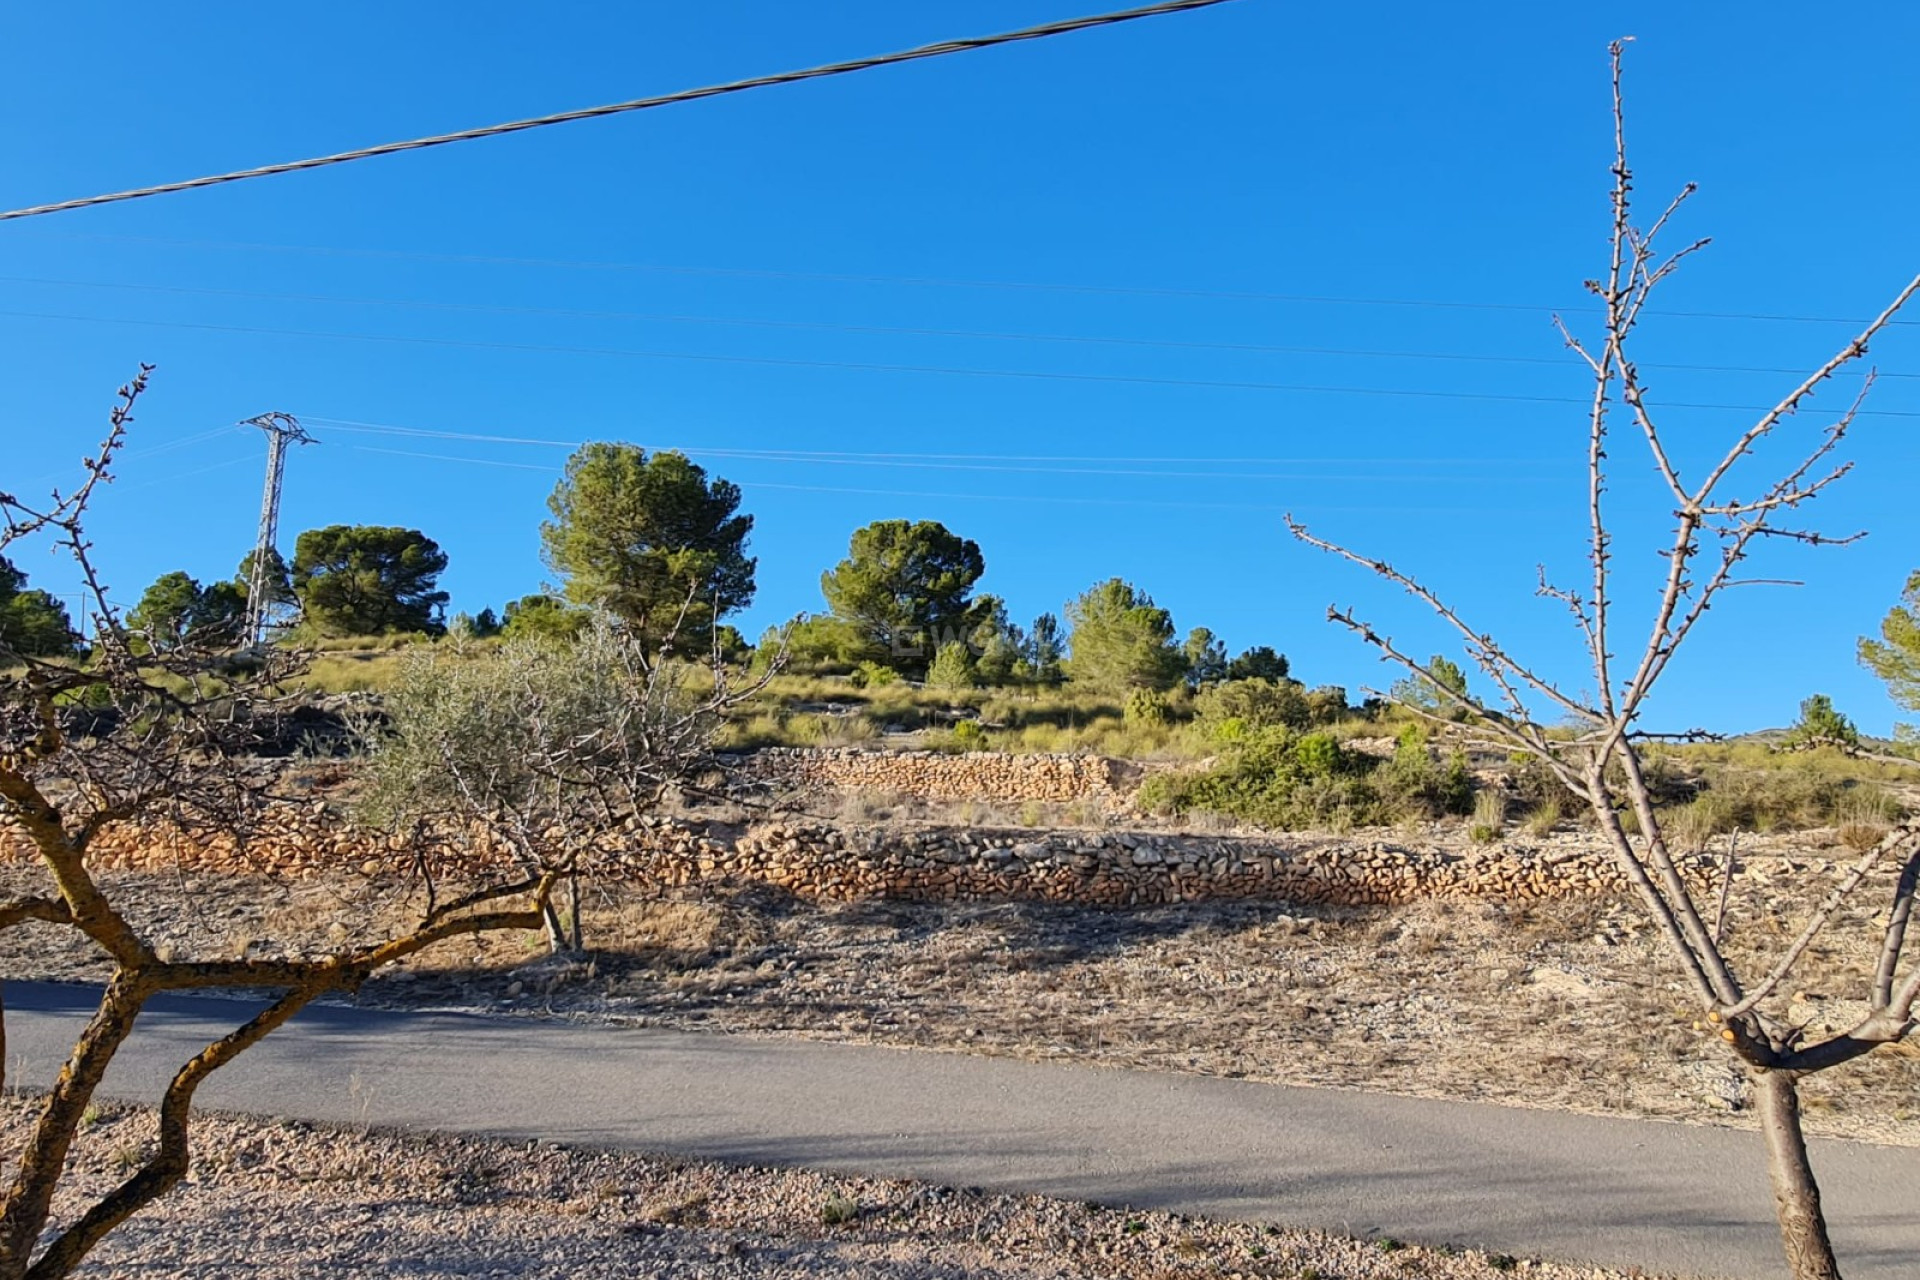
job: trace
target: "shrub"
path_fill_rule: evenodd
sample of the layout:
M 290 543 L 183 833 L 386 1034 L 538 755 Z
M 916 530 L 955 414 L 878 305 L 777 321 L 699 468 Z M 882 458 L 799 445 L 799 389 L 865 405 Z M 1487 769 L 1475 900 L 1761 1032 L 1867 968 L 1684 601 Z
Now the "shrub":
M 845 671 L 852 665 L 847 656 L 858 644 L 843 623 L 829 615 L 800 614 L 782 627 L 769 627 L 755 647 L 754 663 L 757 669 L 764 670 L 774 655 L 785 651 L 789 671 Z
M 958 642 L 951 642 L 940 646 L 928 671 L 926 684 L 929 689 L 962 690 L 976 688 L 977 678 L 973 656 L 966 645 Z
M 1125 723 L 1133 725 L 1166 726 L 1171 720 L 1166 698 L 1156 690 L 1142 688 L 1134 690 L 1128 695 L 1123 715 Z
M 1192 775 L 1163 773 L 1153 775 L 1144 780 L 1135 793 L 1135 805 L 1149 813 L 1162 816 L 1187 813 L 1192 807 Z
M 901 675 L 893 668 L 867 659 L 861 662 L 849 676 L 849 681 L 857 688 L 880 688 L 898 683 Z
M 1305 728 L 1312 717 L 1305 688 L 1297 682 L 1255 677 L 1228 681 L 1208 687 L 1199 693 L 1196 699 L 1200 725 L 1214 736 L 1224 739 L 1241 737 L 1247 731 L 1283 726 L 1296 729 Z
M 1434 817 L 1466 814 L 1474 806 L 1472 780 L 1464 755 L 1457 751 L 1450 754 L 1444 764 L 1431 752 L 1427 730 L 1418 722 L 1406 725 L 1397 736 L 1394 755 L 1375 772 L 1375 786 L 1400 816 Z
M 589 611 L 570 607 L 561 599 L 536 592 L 506 604 L 501 634 L 510 640 L 546 639 L 556 641 L 570 641 L 577 637 L 591 618 Z
M 1560 809 L 1578 812 L 1585 808 L 1585 802 L 1570 791 L 1539 756 L 1515 751 L 1507 757 L 1506 779 L 1515 797 L 1522 803 L 1536 808 L 1551 803 Z
M 1158 775 L 1141 786 L 1138 803 L 1152 811 L 1176 814 L 1203 811 L 1228 815 L 1269 827 L 1345 826 L 1378 821 L 1383 813 L 1378 796 L 1366 778 L 1371 762 L 1350 752 L 1324 733 L 1300 735 L 1282 726 L 1248 733 L 1216 767 L 1200 772 Z
M 1311 723 L 1317 725 L 1328 725 L 1348 717 L 1352 712 L 1345 687 L 1336 685 L 1327 685 L 1314 688 L 1305 695 L 1308 715 Z
M 1015 727 L 1021 724 L 1024 718 L 1022 705 L 1011 697 L 995 697 L 984 701 L 980 708 L 980 718 L 985 723 L 1000 727 Z
M 953 746 L 960 751 L 973 751 L 987 749 L 987 736 L 985 731 L 976 721 L 964 720 L 956 723 L 951 732 L 951 741 Z
M 1849 789 L 1838 801 L 1834 817 L 1838 839 L 1848 847 L 1863 852 L 1877 844 L 1886 834 L 1891 825 L 1904 817 L 1902 806 L 1889 794 L 1877 787 L 1863 784 Z

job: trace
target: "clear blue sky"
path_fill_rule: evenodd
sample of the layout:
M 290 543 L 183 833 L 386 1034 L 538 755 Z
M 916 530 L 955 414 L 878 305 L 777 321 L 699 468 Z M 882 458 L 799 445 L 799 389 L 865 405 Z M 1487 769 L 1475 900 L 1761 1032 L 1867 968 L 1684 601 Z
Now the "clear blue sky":
M 1649 318 L 1643 362 L 1787 370 L 1816 363 L 1919 268 L 1920 8 L 1888 1 L 1809 12 L 1803 5 L 1311 5 L 1243 0 L 1193 15 L 127 205 L 0 225 L 0 487 L 38 491 L 98 437 L 112 390 L 143 358 L 160 366 L 120 481 L 94 527 L 114 592 L 128 601 L 162 571 L 229 575 L 254 535 L 263 444 L 228 424 L 273 408 L 300 414 L 323 441 L 291 459 L 282 534 L 339 521 L 419 526 L 447 549 L 453 608 L 477 612 L 540 586 L 537 527 L 564 448 L 347 430 L 343 422 L 566 442 L 605 437 L 680 448 L 745 489 L 761 586 L 743 631 L 821 606 L 817 582 L 859 524 L 885 517 L 935 518 L 982 544 L 992 589 L 1024 620 L 1115 574 L 1231 645 L 1274 644 L 1309 683 L 1384 684 L 1393 676 L 1322 619 L 1328 602 L 1352 603 L 1423 653 L 1445 638 L 1411 603 L 1287 538 L 1280 512 L 1424 573 L 1478 623 L 1583 688 L 1566 615 L 1532 597 L 1536 565 L 1578 576 L 1584 380 L 1548 323 L 1604 265 L 1608 147 L 1604 45 L 1631 33 L 1630 103 L 1643 201 L 1700 182 L 1680 231 L 1716 241 L 1665 293 L 1668 310 L 1834 319 Z M 18 6 L 0 50 L 0 205 L 14 207 L 624 98 L 1094 11 L 1093 3 L 760 4 L 243 4 Z M 1884 377 L 1849 449 L 1860 466 L 1818 513 L 1823 526 L 1873 535 L 1840 551 L 1770 548 L 1754 572 L 1807 585 L 1750 588 L 1716 611 L 1656 708 L 1662 725 L 1746 729 L 1784 722 L 1814 689 L 1880 732 L 1895 710 L 1852 655 L 1920 560 L 1913 438 L 1920 421 L 1920 313 L 1875 348 Z M 1784 373 L 1658 369 L 1655 393 L 1692 404 L 1759 405 L 1792 384 Z M 1642 458 L 1622 439 L 1620 564 L 1644 576 L 1662 540 Z M 1731 409 L 1669 413 L 1687 460 L 1743 420 Z M 49 590 L 73 589 L 59 564 L 32 552 L 20 564 Z

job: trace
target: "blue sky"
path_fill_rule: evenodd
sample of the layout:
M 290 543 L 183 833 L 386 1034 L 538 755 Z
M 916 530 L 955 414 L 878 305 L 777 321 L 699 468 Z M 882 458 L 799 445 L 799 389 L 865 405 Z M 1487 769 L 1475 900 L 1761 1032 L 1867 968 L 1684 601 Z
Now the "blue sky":
M 761 572 L 747 633 L 821 604 L 817 582 L 859 524 L 884 517 L 937 518 L 983 546 L 991 589 L 1025 619 L 1114 574 L 1135 581 L 1188 626 L 1287 652 L 1306 681 L 1382 686 L 1393 677 L 1322 617 L 1329 602 L 1353 604 L 1420 653 L 1446 637 L 1406 599 L 1287 538 L 1280 513 L 1426 575 L 1471 618 L 1579 689 L 1586 682 L 1566 615 L 1532 596 L 1537 563 L 1564 580 L 1580 576 L 1584 378 L 1549 323 L 1604 266 L 1607 174 L 1606 41 L 1630 33 L 1629 103 L 1642 202 L 1700 183 L 1678 233 L 1715 240 L 1667 289 L 1640 351 L 1656 395 L 1695 406 L 1766 404 L 1851 333 L 1920 267 L 1920 82 L 1911 73 L 1920 9 L 1872 2 L 1807 16 L 1803 5 L 1301 5 L 1245 0 L 1193 15 L 121 206 L 0 224 L 0 487 L 37 492 L 97 438 L 112 391 L 142 359 L 159 365 L 123 474 L 93 526 L 111 584 L 127 601 L 165 570 L 225 577 L 251 544 L 264 446 L 230 424 L 273 408 L 300 415 L 321 442 L 291 459 L 282 535 L 337 521 L 419 526 L 445 546 L 455 609 L 497 605 L 541 585 L 537 525 L 566 448 L 459 436 L 677 446 L 744 488 Z M 0 206 L 13 207 L 614 100 L 1094 11 L 1058 2 L 543 4 L 257 6 L 36 5 L 13 12 L 0 58 Z M 1880 732 L 1896 711 L 1852 656 L 1920 560 L 1920 510 L 1910 497 L 1920 399 L 1920 312 L 1875 345 L 1882 379 L 1847 451 L 1860 466 L 1822 505 L 1821 526 L 1872 535 L 1842 550 L 1766 549 L 1755 575 L 1805 581 L 1731 595 L 1670 675 L 1655 712 L 1662 727 L 1782 724 L 1814 689 Z M 1644 459 L 1621 439 L 1618 550 L 1636 619 L 1664 536 Z M 1676 451 L 1695 462 L 1745 418 L 1733 407 L 1669 410 Z M 74 585 L 58 562 L 29 551 L 20 566 L 56 592 Z

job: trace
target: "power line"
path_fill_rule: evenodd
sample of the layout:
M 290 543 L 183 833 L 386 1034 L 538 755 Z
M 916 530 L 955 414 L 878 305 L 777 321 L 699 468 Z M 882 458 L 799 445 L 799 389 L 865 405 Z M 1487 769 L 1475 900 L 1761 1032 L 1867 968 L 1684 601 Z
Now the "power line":
M 1283 465 L 1322 464 L 1406 464 L 1479 466 L 1497 464 L 1552 465 L 1559 459 L 1539 458 L 1433 457 L 1407 456 L 1391 458 L 1359 457 L 1260 456 L 1256 457 L 1191 456 L 1056 455 L 795 450 L 758 450 L 724 446 L 708 447 L 679 444 L 662 445 L 646 444 L 646 449 L 670 449 L 711 456 L 767 457 L 780 459 L 841 458 L 1019 462 L 1173 464 L 1208 465 L 1251 464 Z M 325 425 L 332 431 L 498 444 L 578 448 L 587 441 L 439 430 L 306 415 L 305 421 Z
M 1236 291 L 1177 286 L 1147 286 L 834 273 L 790 270 L 437 253 L 426 251 L 279 244 L 71 231 L 54 233 L 62 237 L 191 247 L 387 258 L 448 263 L 671 274 L 926 287 L 1078 293 L 1101 295 L 1190 298 L 1227 301 L 1532 313 L 1537 315 L 1595 313 L 1604 309 L 1587 303 L 1556 304 L 1382 297 L 1362 297 L 1258 291 Z M 1863 326 L 1871 316 L 1836 316 L 1777 313 L 1648 309 L 1645 314 L 1674 318 Z M 1895 319 L 1892 326 L 1920 326 L 1920 320 Z
M 140 490 L 163 485 L 172 486 L 183 480 L 220 470 L 258 461 L 258 456 L 250 453 L 223 461 L 164 476 L 116 487 L 123 492 Z
M 120 451 L 118 455 L 121 459 L 142 458 L 152 457 L 175 451 L 216 437 L 229 435 L 236 429 L 230 425 L 206 430 L 144 448 Z
M 1163 481 L 1218 480 L 1255 481 L 1307 481 L 1319 483 L 1350 483 L 1431 482 L 1431 477 L 1415 475 L 1384 475 L 1374 472 L 1356 474 L 1322 473 L 1309 474 L 1236 471 L 1171 471 L 1163 469 L 1007 465 L 988 463 L 914 461 L 874 458 L 788 456 L 772 451 L 720 450 L 668 446 L 675 451 L 701 457 L 723 457 L 735 461 L 807 466 L 831 466 L 1071 477 L 1145 478 Z M 552 471 L 560 469 L 552 466 L 457 456 L 451 460 L 531 470 Z M 352 447 L 361 451 L 420 457 L 437 457 L 441 455 L 357 445 Z M 661 451 L 659 446 L 643 446 L 654 452 Z
M 81 288 L 333 305 L 384 307 L 593 320 L 726 326 L 795 331 L 810 331 L 1158 349 L 1540 366 L 1567 370 L 1580 367 L 1571 356 L 1544 357 L 1307 346 L 1276 344 L 998 331 L 662 313 L 654 313 L 256 291 L 104 281 L 80 281 L 33 277 L 0 276 L 0 282 L 66 288 Z M 1802 376 L 1804 368 L 1648 363 L 1637 366 L 1644 370 Z M 1920 379 L 1920 373 L 1880 371 L 1881 378 Z
M 151 446 L 118 451 L 116 457 L 122 461 L 155 457 L 207 441 L 212 438 L 229 434 L 235 429 L 229 426 L 211 429 Z M 74 474 L 72 470 L 64 468 L 46 474 L 30 482 L 34 486 L 52 483 L 68 478 Z
M 299 171 L 315 169 L 383 155 L 418 150 L 769 87 L 853 73 L 882 66 L 932 58 L 1214 6 L 1228 0 L 1167 0 L 1149 6 L 1059 21 L 993 35 L 945 41 L 891 53 L 520 120 L 186 180 L 2 212 L 0 220 L 19 219 Z
M 749 480 L 740 482 L 743 487 L 817 493 L 955 500 L 1034 503 L 1042 505 L 1107 506 L 1130 508 L 1167 508 L 1280 513 L 1289 509 L 1288 504 L 1222 503 L 1169 500 L 1083 497 L 1054 494 L 985 494 L 797 484 L 784 482 Z M 489 466 L 561 475 L 562 467 L 356 445 L 347 446 L 354 451 L 427 460 Z M 1309 509 L 1322 514 L 1345 513 L 1373 514 L 1389 509 L 1398 514 L 1438 515 L 1491 514 L 1485 505 L 1454 507 L 1411 507 L 1399 504 L 1359 506 L 1302 506 L 1296 502 L 1291 509 Z M 1518 510 L 1532 514 L 1541 509 L 1502 507 L 1503 514 Z
M 1204 379 L 1038 370 L 1019 370 L 771 357 L 451 339 L 396 335 L 379 335 L 52 313 L 0 311 L 3 317 L 381 343 L 756 366 L 1148 386 L 1557 405 L 1588 405 L 1591 397 L 1455 391 L 1439 389 L 1363 387 L 1226 379 Z M 1669 401 L 1661 408 L 1765 413 L 1771 406 Z M 1920 411 L 1862 409 L 1857 417 L 1920 418 Z

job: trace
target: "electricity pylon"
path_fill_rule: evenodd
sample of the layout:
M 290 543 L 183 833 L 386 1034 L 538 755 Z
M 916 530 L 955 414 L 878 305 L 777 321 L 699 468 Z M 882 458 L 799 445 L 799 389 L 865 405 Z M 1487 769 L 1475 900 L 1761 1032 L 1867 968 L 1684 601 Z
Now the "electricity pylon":
M 267 433 L 268 455 L 264 493 L 257 539 L 250 566 L 245 627 L 245 643 L 256 648 L 265 643 L 271 594 L 270 563 L 277 558 L 277 531 L 286 446 L 289 442 L 303 444 L 315 442 L 292 415 L 281 412 L 270 412 L 243 421 L 238 425 L 257 427 Z

